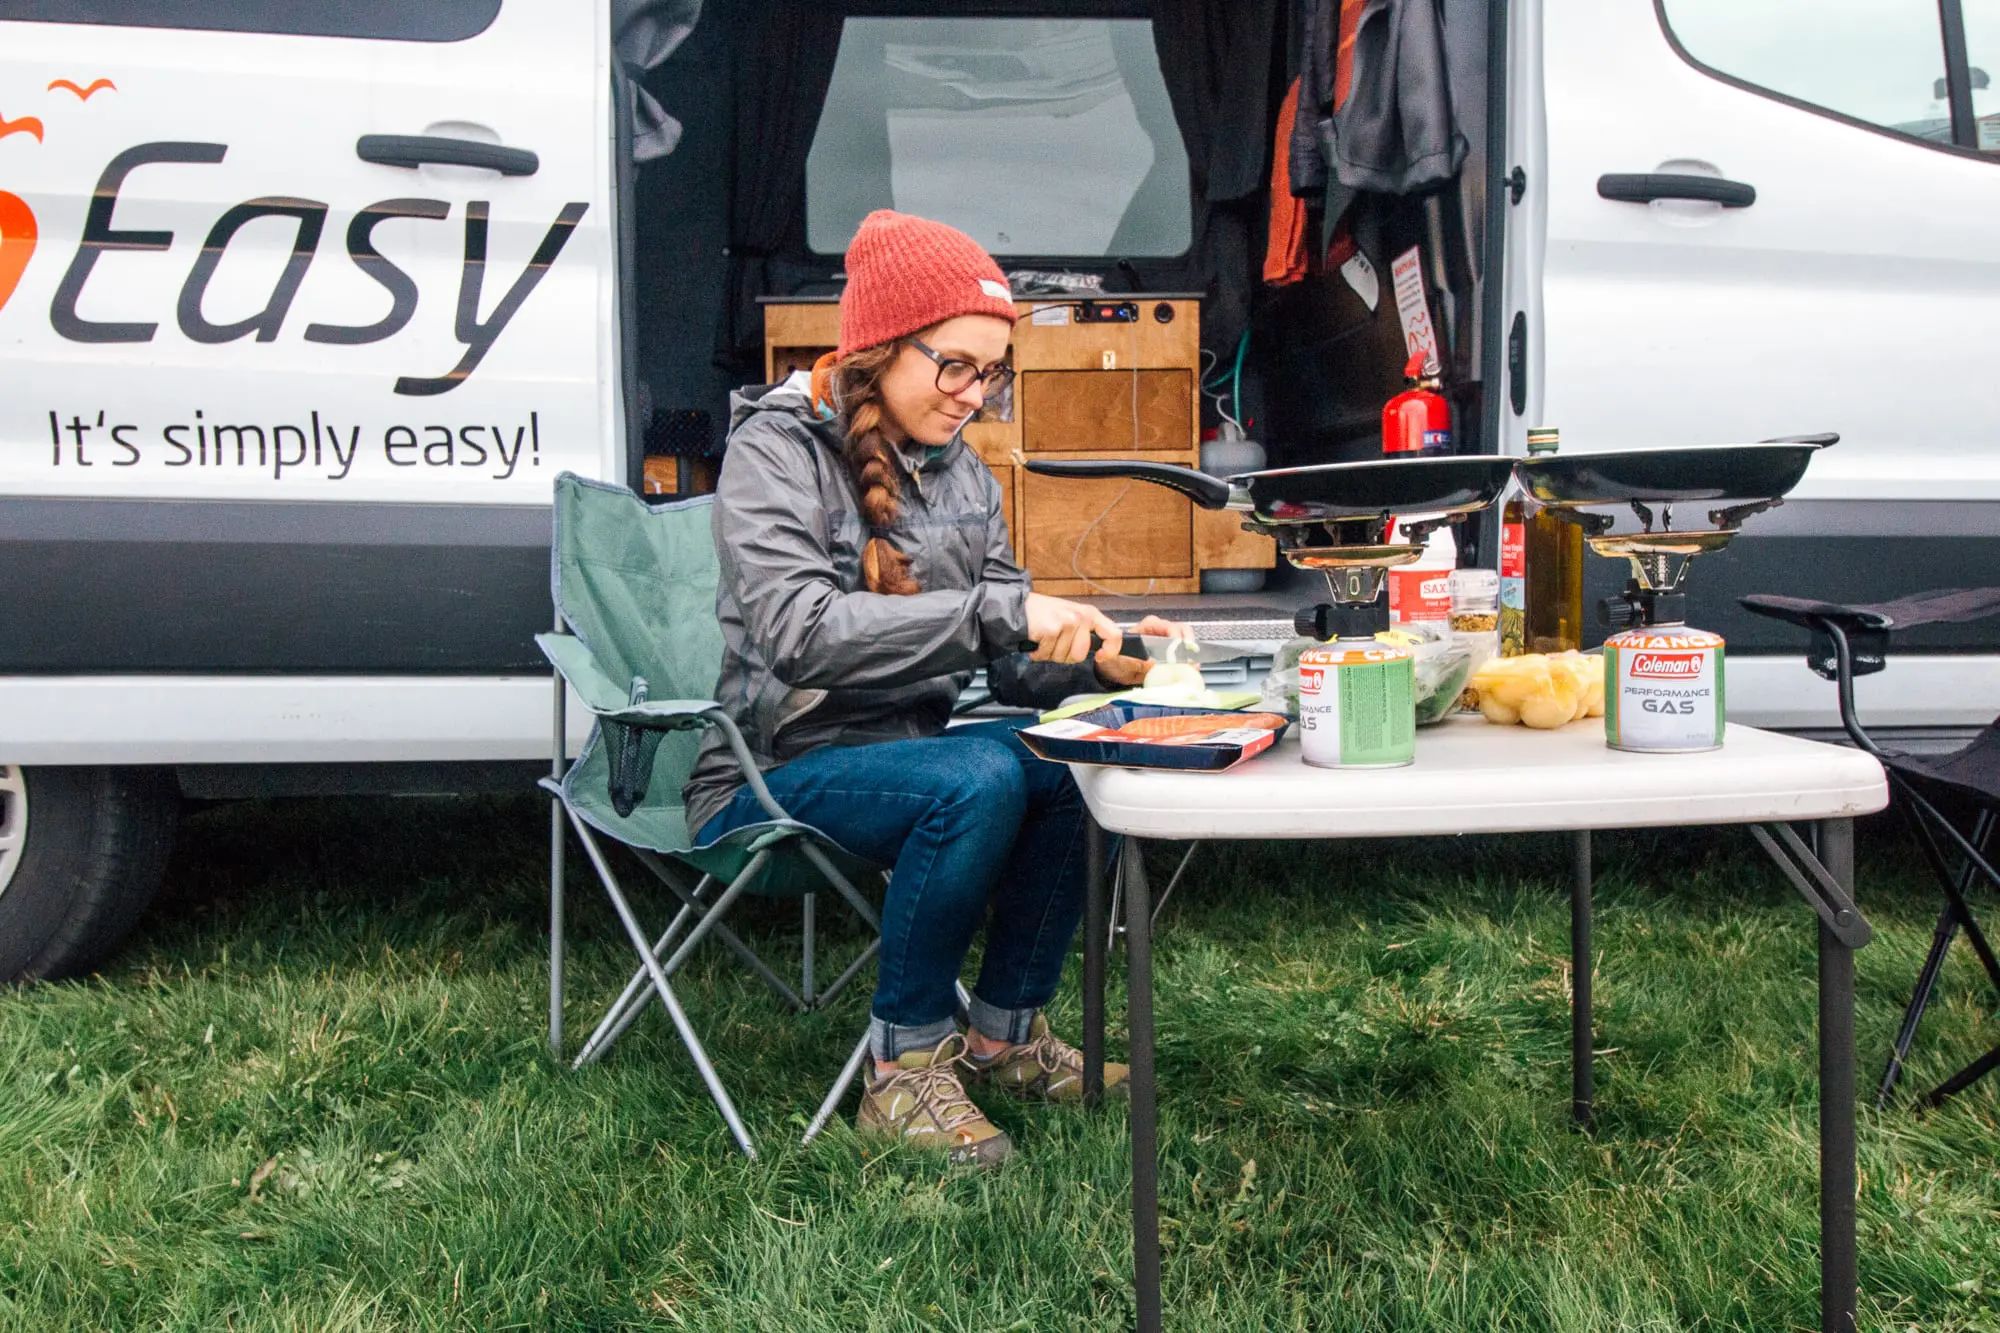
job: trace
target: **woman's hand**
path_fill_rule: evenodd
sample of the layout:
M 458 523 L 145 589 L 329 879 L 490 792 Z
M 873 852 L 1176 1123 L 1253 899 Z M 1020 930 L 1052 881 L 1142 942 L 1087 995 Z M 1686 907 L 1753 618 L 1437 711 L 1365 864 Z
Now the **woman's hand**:
M 1121 630 L 1093 606 L 1031 592 L 1026 597 L 1027 633 L 1036 646 L 1030 655 L 1031 660 L 1075 664 L 1091 656 L 1091 634 L 1095 633 L 1108 644 L 1115 645 L 1121 639 Z
M 1105 643 L 1094 659 L 1095 672 L 1106 685 L 1120 689 L 1140 686 L 1154 663 L 1147 658 L 1126 656 L 1121 652 L 1122 634 L 1118 637 L 1101 635 Z M 1180 639 L 1192 642 L 1194 634 L 1188 625 L 1168 621 L 1158 616 L 1146 616 L 1135 628 L 1141 636 Z

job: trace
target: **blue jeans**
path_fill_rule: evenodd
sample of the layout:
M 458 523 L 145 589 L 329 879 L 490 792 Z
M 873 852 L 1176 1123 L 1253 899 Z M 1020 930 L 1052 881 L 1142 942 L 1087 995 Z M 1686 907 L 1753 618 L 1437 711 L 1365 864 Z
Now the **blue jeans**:
M 955 1029 L 957 978 L 982 916 L 990 916 L 984 958 L 968 1017 L 993 1040 L 1024 1042 L 1035 1013 L 1052 998 L 1081 915 L 1085 885 L 1084 809 L 1066 767 L 1034 757 L 1015 734 L 1021 722 L 1001 721 L 956 727 L 939 737 L 815 749 L 764 774 L 772 794 L 792 817 L 822 830 L 849 852 L 892 868 L 882 912 L 882 943 L 870 1030 L 873 1053 L 883 1060 L 935 1046 Z M 699 831 L 702 843 L 768 817 L 746 787 Z

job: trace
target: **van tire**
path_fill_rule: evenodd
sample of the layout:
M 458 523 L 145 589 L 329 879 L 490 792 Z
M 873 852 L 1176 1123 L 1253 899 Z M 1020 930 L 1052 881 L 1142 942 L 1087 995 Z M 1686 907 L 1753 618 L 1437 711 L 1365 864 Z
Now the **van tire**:
M 27 812 L 24 841 L 9 881 L 0 888 L 0 983 L 54 979 L 87 973 L 115 949 L 156 894 L 164 874 L 179 816 L 179 790 L 169 770 L 103 767 L 17 767 L 10 770 L 13 799 L 22 801 Z

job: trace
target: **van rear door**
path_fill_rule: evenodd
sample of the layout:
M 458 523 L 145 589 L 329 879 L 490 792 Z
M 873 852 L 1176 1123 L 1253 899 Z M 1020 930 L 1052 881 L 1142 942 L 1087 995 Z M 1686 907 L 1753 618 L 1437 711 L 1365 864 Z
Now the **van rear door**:
M 80 8 L 53 0 L 0 0 L 0 336 L 16 388 L 0 398 L 0 560 L 16 593 L 0 628 L 0 672 L 494 671 L 536 661 L 527 633 L 546 623 L 546 506 L 556 472 L 621 476 L 611 247 L 608 7 L 541 0 L 200 5 L 101 0 Z M 14 577 L 63 567 L 63 579 Z
M 1526 190 L 1510 216 L 1507 320 L 1512 330 L 1503 437 L 1519 453 L 1529 424 L 1559 426 L 1568 449 L 1703 443 L 1832 430 L 1841 433 L 1784 508 L 1752 519 L 1745 541 L 1697 565 L 1693 581 L 1698 618 L 1731 636 L 1731 650 L 1800 648 L 1793 634 L 1736 612 L 1736 593 L 1783 590 L 1835 600 L 1878 600 L 2000 567 L 2000 419 L 1985 362 L 2000 339 L 2000 272 L 1990 222 L 2000 208 L 2000 157 L 1981 151 L 1977 113 L 1996 111 L 1973 68 L 2000 70 L 2000 20 L 1970 34 L 1973 51 L 1950 58 L 1938 8 L 1801 0 L 1658 0 L 1656 5 L 1526 0 L 1512 7 L 1510 164 L 1523 167 Z M 1959 721 L 1986 721 L 1998 700 L 1946 662 L 1933 690 L 1895 691 Z M 1911 646 L 1993 652 L 1990 631 L 1971 625 Z M 1951 89 L 1963 77 L 1972 95 L 1955 123 Z M 1773 694 L 1767 720 L 1801 720 Z M 1967 3 L 1968 20 L 1994 7 Z M 1604 560 L 1594 575 L 1623 577 Z M 1825 693 L 1801 684 L 1816 708 Z

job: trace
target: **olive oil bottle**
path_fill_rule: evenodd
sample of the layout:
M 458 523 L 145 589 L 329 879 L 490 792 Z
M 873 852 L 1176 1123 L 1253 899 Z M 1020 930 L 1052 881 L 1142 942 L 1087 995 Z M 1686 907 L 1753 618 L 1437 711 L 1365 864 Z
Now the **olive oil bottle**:
M 1554 653 L 1581 649 L 1583 632 L 1582 601 L 1584 555 L 1583 528 L 1563 519 L 1552 509 L 1534 505 L 1518 495 L 1513 503 L 1523 505 L 1521 556 L 1526 569 L 1522 614 L 1522 652 Z M 1559 432 L 1553 428 L 1535 428 L 1527 433 L 1529 455 L 1554 453 L 1559 447 Z

